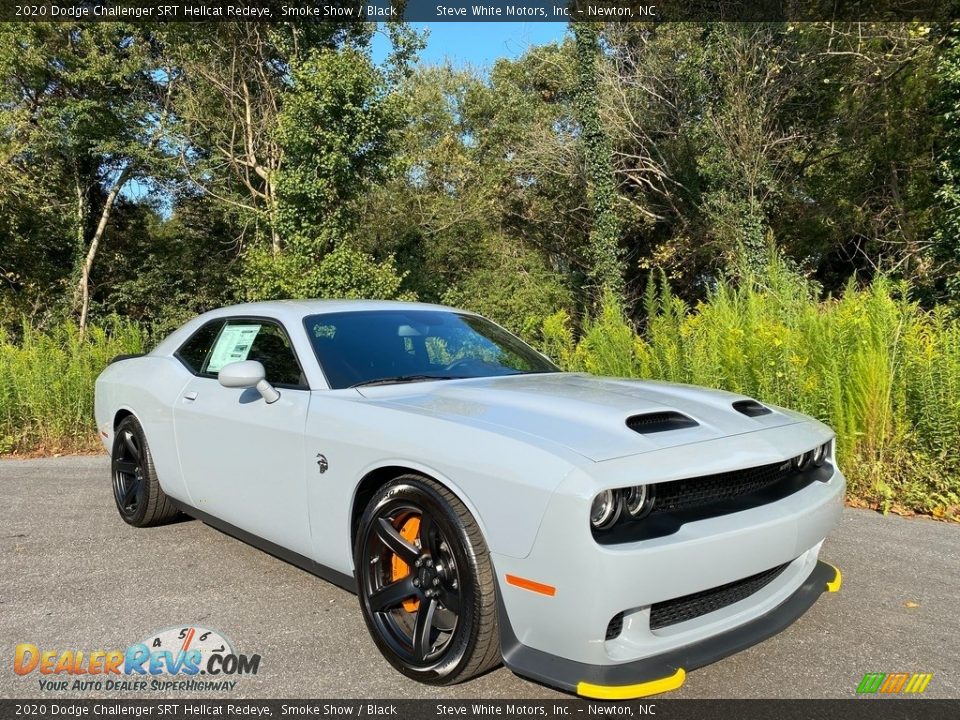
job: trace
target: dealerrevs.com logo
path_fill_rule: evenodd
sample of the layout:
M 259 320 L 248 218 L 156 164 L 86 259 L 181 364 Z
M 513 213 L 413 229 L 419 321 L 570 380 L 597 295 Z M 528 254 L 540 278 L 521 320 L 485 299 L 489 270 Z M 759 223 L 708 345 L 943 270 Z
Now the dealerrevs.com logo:
M 14 672 L 21 676 L 37 676 L 40 691 L 106 691 L 117 692 L 184 691 L 232 691 L 238 682 L 237 678 L 257 674 L 261 659 L 259 654 L 248 655 L 236 653 L 231 643 L 219 632 L 197 626 L 183 626 L 161 630 L 124 649 L 92 650 L 67 649 L 63 650 L 41 648 L 31 642 L 16 645 L 14 656 Z

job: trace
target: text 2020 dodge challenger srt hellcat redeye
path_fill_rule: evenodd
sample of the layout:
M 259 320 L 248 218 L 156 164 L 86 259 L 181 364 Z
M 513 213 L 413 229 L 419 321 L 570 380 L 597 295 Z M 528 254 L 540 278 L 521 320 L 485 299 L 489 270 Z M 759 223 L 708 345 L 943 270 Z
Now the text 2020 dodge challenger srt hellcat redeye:
M 789 626 L 826 590 L 839 589 L 840 573 L 817 558 L 825 537 L 841 516 L 845 482 L 834 461 L 832 431 L 818 421 L 738 395 L 688 386 L 562 372 L 549 360 L 495 324 L 473 313 L 432 305 L 370 301 L 279 301 L 220 308 L 187 322 L 146 355 L 113 361 L 96 383 L 96 421 L 111 457 L 114 495 L 122 519 L 136 527 L 160 523 L 184 511 L 357 593 L 371 637 L 388 660 L 406 676 L 437 685 L 466 680 L 502 662 L 518 674 L 586 697 L 637 698 L 681 686 L 686 672 L 751 645 Z

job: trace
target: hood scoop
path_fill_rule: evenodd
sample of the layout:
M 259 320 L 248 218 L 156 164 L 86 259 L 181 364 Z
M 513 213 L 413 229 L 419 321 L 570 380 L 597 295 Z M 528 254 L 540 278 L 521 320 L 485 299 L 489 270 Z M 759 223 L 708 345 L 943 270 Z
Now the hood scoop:
M 627 418 L 626 425 L 632 430 L 643 435 L 691 428 L 699 426 L 697 422 L 684 414 L 674 411 L 662 411 L 635 415 Z
M 755 417 L 770 414 L 773 412 L 755 400 L 751 399 L 747 399 L 734 402 L 732 406 L 735 410 L 748 417 Z

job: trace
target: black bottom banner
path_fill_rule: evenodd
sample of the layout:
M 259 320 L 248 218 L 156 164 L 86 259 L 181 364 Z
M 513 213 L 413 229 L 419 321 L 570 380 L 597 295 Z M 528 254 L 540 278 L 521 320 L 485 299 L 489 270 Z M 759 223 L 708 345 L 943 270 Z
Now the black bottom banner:
M 771 718 L 775 720 L 937 720 L 960 717 L 960 700 L 888 699 L 864 699 L 850 700 L 665 700 L 598 702 L 571 699 L 546 701 L 506 700 L 185 700 L 0 700 L 0 718 L 163 718 L 172 720 L 206 718 L 398 718 L 405 719 L 462 717 L 543 718 L 574 718 L 591 717 L 642 718 L 649 716 L 662 720 L 740 720 L 744 718 Z

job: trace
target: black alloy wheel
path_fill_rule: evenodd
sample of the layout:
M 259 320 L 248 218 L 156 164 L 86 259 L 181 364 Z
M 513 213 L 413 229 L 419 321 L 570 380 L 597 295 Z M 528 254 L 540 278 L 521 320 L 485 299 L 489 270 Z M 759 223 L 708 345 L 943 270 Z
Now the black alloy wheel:
M 397 479 L 380 490 L 370 502 L 360 522 L 354 553 L 361 607 L 370 632 L 384 656 L 404 674 L 426 683 L 449 684 L 467 679 L 496 665 L 500 659 L 492 576 L 486 546 L 472 517 L 459 500 L 442 486 L 426 478 L 410 475 Z
M 111 469 L 114 500 L 121 518 L 127 523 L 136 527 L 145 527 L 164 523 L 175 517 L 179 513 L 161 488 L 143 429 L 134 416 L 127 416 L 118 424 L 113 441 Z
M 124 518 L 135 517 L 145 498 L 146 484 L 144 473 L 144 458 L 145 452 L 132 428 L 126 427 L 115 437 L 113 449 L 113 483 L 114 497 L 119 511 Z

